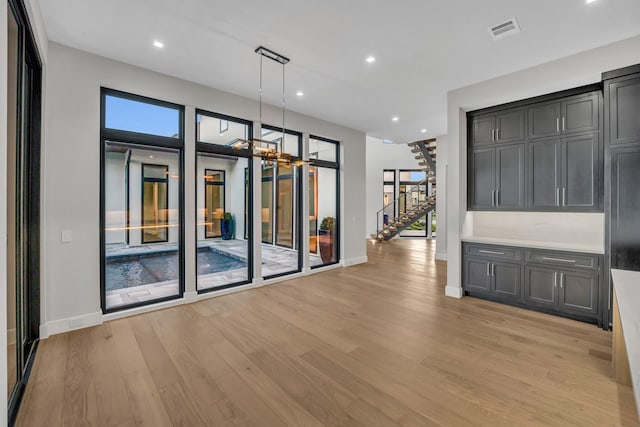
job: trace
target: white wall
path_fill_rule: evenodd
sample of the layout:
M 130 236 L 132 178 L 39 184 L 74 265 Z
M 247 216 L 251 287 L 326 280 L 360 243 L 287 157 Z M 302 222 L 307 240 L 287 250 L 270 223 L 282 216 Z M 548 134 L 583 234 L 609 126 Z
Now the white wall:
M 195 120 L 194 107 L 252 120 L 258 120 L 258 105 L 255 101 L 111 60 L 50 42 L 46 83 L 46 110 L 44 150 L 45 167 L 43 173 L 45 219 L 44 234 L 45 283 L 46 291 L 44 323 L 65 322 L 74 317 L 96 318 L 100 316 L 99 279 L 99 190 L 100 168 L 99 160 L 100 86 L 121 90 L 186 105 L 186 140 L 185 155 L 187 174 L 194 169 L 195 126 L 188 125 Z M 365 209 L 361 199 L 365 188 L 365 133 L 291 112 L 287 114 L 287 127 L 340 141 L 343 152 L 343 259 L 347 264 L 366 261 L 365 224 Z M 186 219 L 187 273 L 187 292 L 195 291 L 195 248 L 195 232 L 195 216 Z M 195 206 L 195 177 L 185 176 L 186 187 L 185 206 Z M 263 111 L 264 123 L 280 124 L 281 111 L 268 105 Z M 61 230 L 73 230 L 74 241 L 68 245 L 60 242 Z
M 449 139 L 447 183 L 447 216 L 449 220 L 447 227 L 448 262 L 446 295 L 456 297 L 462 297 L 461 278 L 461 233 L 466 213 L 467 186 L 466 181 L 466 112 L 482 108 L 601 81 L 601 73 L 633 64 L 640 63 L 640 36 L 588 51 L 453 91 L 448 92 L 448 135 Z
M 448 135 L 436 136 L 437 143 L 436 186 L 437 193 L 436 197 L 437 205 L 436 209 L 437 213 L 436 224 L 437 231 L 436 236 L 436 253 L 435 258 L 439 260 L 447 260 L 447 196 L 448 198 L 447 183 L 448 155 Z

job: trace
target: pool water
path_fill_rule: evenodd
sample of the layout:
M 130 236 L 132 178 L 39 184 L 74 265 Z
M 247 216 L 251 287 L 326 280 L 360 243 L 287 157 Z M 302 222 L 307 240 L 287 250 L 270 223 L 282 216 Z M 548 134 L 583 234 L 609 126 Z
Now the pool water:
M 179 259 L 178 252 L 165 252 L 159 254 L 137 255 L 107 259 L 105 269 L 106 291 L 121 289 L 174 280 L 179 280 Z M 199 249 L 197 255 L 197 275 L 203 275 L 237 269 L 246 268 L 247 262 L 239 259 L 207 249 Z

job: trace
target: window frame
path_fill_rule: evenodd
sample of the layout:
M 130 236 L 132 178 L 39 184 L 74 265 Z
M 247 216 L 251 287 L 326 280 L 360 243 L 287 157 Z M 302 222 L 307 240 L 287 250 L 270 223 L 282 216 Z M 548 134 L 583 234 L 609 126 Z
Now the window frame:
M 143 228 L 141 230 L 141 244 L 166 243 L 169 241 L 169 223 L 164 227 L 166 230 L 166 239 L 154 241 L 145 241 L 144 236 L 144 226 L 145 222 L 144 209 L 144 198 L 145 194 L 144 187 L 144 183 L 151 182 L 162 183 L 166 184 L 165 197 L 168 211 L 169 207 L 169 179 L 168 175 L 169 171 L 169 165 L 165 165 L 148 163 L 141 163 L 141 224 Z M 164 168 L 165 172 L 165 178 L 145 178 L 145 167 L 153 167 Z M 168 212 L 167 213 L 167 222 L 168 220 Z M 127 222 L 130 220 L 127 217 Z
M 314 135 L 309 135 L 309 140 L 313 139 L 334 144 L 336 148 L 336 161 L 332 162 L 318 159 L 309 159 L 309 165 L 315 167 L 317 172 L 317 168 L 321 167 L 323 168 L 334 169 L 336 174 L 336 199 L 335 203 L 336 209 L 335 233 L 336 243 L 336 261 L 315 266 L 310 267 L 312 270 L 333 265 L 340 263 L 341 251 L 341 225 L 342 221 L 341 210 L 341 162 L 340 149 L 341 145 L 340 141 L 330 139 Z
M 194 214 L 196 227 L 195 249 L 196 253 L 196 281 L 195 286 L 197 294 L 205 294 L 245 285 L 252 284 L 254 277 L 254 267 L 253 232 L 254 228 L 253 219 L 253 194 L 254 190 L 253 185 L 253 154 L 248 150 L 244 150 L 236 149 L 222 145 L 209 143 L 198 140 L 198 115 L 201 115 L 231 122 L 239 123 L 248 127 L 247 132 L 250 138 L 253 134 L 253 122 L 249 120 L 220 113 L 210 111 L 203 109 L 195 108 L 195 119 L 193 124 L 196 143 L 194 158 L 196 167 L 194 171 L 196 183 L 198 179 L 198 157 L 200 153 L 224 156 L 243 158 L 247 158 L 247 164 L 245 173 L 248 173 L 248 190 L 251 196 L 244 195 L 245 205 L 248 200 L 247 213 L 247 220 L 245 224 L 245 230 L 248 250 L 247 255 L 247 279 L 240 281 L 219 286 L 201 289 L 198 284 L 197 263 L 198 240 L 197 237 L 198 205 L 197 196 L 195 202 L 195 210 Z M 225 186 L 225 199 L 226 197 L 226 184 Z
M 185 260 L 186 256 L 185 245 L 185 180 L 183 179 L 185 167 L 184 132 L 185 107 L 182 105 L 104 87 L 100 87 L 100 215 L 99 221 L 100 245 L 100 303 L 103 314 L 109 314 L 183 298 L 185 289 Z M 175 295 L 108 308 L 106 302 L 106 243 L 105 229 L 106 221 L 105 217 L 106 199 L 105 160 L 106 146 L 110 142 L 141 149 L 163 150 L 176 152 L 178 158 L 180 182 L 178 188 L 179 230 L 178 249 L 179 277 L 178 291 Z M 116 130 L 105 127 L 106 105 L 106 96 L 115 94 L 122 98 L 145 102 L 176 109 L 179 113 L 179 133 L 178 138 L 172 138 L 128 131 Z
M 303 190 L 302 192 L 303 178 L 302 167 L 292 166 L 297 167 L 298 171 L 296 179 L 292 181 L 297 190 L 297 194 L 294 198 L 294 211 L 297 207 L 297 213 L 294 219 L 295 223 L 292 230 L 295 234 L 294 247 L 297 247 L 298 256 L 297 258 L 298 262 L 297 269 L 267 276 L 263 276 L 263 280 L 268 280 L 298 273 L 302 271 L 304 256 L 302 248 L 302 222 L 303 218 L 302 213 Z M 261 134 L 263 129 L 283 133 L 283 141 L 286 134 L 296 136 L 298 140 L 298 156 L 291 156 L 291 161 L 301 160 L 303 133 L 294 130 L 266 124 L 261 124 Z M 277 215 L 278 174 L 278 168 L 276 165 L 273 175 L 274 184 L 272 197 L 273 203 L 273 222 L 272 226 L 273 232 L 273 241 L 271 244 L 275 246 L 286 247 L 276 244 L 278 224 Z M 262 175 L 262 168 L 260 172 Z
M 205 168 L 204 171 L 205 176 L 204 181 L 204 203 L 206 209 L 207 201 L 207 186 L 217 186 L 222 187 L 222 201 L 223 215 L 226 211 L 226 171 L 217 169 L 209 169 Z M 218 173 L 222 173 L 222 182 L 207 182 L 206 176 L 209 175 L 209 172 Z M 222 237 L 222 234 L 215 236 L 207 236 L 206 223 L 204 235 L 205 239 L 212 239 Z

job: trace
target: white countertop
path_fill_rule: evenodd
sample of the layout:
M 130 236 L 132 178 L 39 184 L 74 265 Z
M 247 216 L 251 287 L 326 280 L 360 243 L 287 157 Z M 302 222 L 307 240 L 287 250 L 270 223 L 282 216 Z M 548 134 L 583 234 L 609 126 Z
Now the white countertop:
M 567 243 L 547 242 L 499 238 L 489 237 L 467 236 L 460 239 L 464 242 L 490 244 L 509 246 L 525 247 L 529 248 L 553 250 L 577 252 L 596 254 L 604 254 L 604 244 L 603 247 L 591 245 Z
M 628 358 L 631 372 L 632 382 L 638 410 L 640 413 L 640 272 L 611 269 L 613 285 L 616 293 L 619 311 Z

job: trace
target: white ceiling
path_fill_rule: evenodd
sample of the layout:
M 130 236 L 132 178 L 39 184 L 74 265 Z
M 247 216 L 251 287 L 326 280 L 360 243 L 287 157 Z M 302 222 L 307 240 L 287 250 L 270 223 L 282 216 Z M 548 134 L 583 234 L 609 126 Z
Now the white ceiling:
M 640 0 L 600 0 L 588 5 L 582 0 L 448 0 L 403 0 L 399 1 L 331 0 L 40 0 L 48 35 L 51 40 L 125 62 L 256 99 L 258 83 L 258 56 L 252 51 L 261 44 L 292 58 L 287 70 L 287 104 L 290 109 L 367 132 L 371 136 L 403 142 L 446 133 L 446 92 L 451 90 L 640 34 Z M 281 76 L 277 64 L 271 63 L 265 68 L 265 97 L 278 106 Z M 487 29 L 512 17 L 518 18 L 522 30 L 520 34 L 494 42 Z M 155 39 L 165 42 L 165 48 L 160 50 L 151 46 Z M 374 64 L 367 64 L 364 59 L 370 54 L 378 58 Z M 304 90 L 304 98 L 295 97 L 296 90 Z M 397 123 L 390 121 L 393 115 L 400 116 Z

